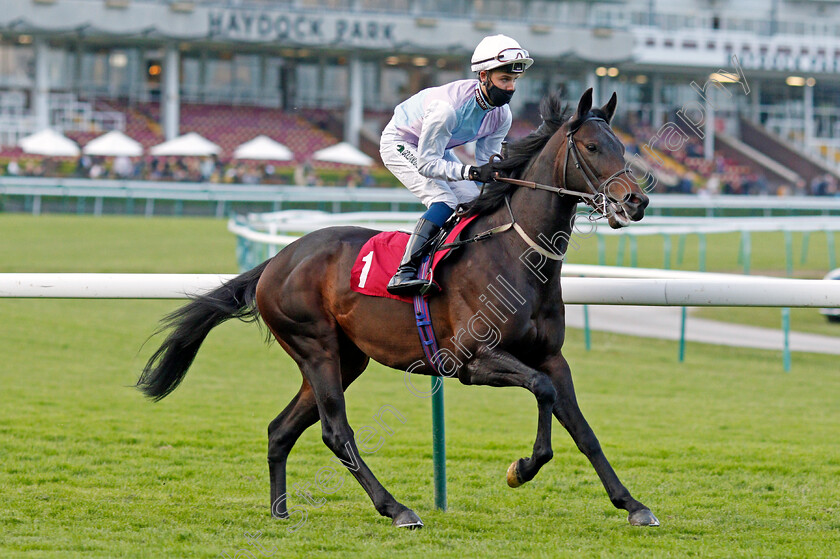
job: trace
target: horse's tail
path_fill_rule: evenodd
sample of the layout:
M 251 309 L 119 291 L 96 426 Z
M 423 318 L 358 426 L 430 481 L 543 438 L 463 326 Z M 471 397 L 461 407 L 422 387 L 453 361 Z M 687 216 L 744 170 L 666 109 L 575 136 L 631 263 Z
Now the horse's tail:
M 160 347 L 149 359 L 136 385 L 145 395 L 157 401 L 165 397 L 178 386 L 185 376 L 205 338 L 212 329 L 231 318 L 236 318 L 246 322 L 255 322 L 260 318 L 256 303 L 256 286 L 261 275 L 268 264 L 268 260 L 259 266 L 232 279 L 207 294 L 196 296 L 187 304 L 166 316 L 156 334 L 168 329 L 172 329 Z

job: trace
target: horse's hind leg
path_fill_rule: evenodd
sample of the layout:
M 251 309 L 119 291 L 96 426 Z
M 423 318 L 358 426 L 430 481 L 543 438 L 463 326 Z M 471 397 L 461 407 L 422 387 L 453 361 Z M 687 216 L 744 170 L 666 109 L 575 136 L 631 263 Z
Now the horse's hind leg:
M 335 335 L 323 335 L 316 337 L 306 337 L 298 335 L 284 339 L 289 351 L 298 363 L 315 396 L 322 428 L 322 437 L 326 445 L 336 456 L 339 462 L 349 470 L 367 493 L 379 513 L 392 519 L 395 526 L 413 528 L 422 527 L 422 521 L 412 510 L 399 503 L 381 484 L 361 458 L 354 437 L 354 433 L 347 421 L 338 346 L 338 342 Z
M 659 526 L 659 521 L 646 506 L 632 497 L 629 491 L 621 482 L 605 456 L 598 440 L 585 419 L 577 403 L 569 366 L 561 354 L 549 361 L 545 369 L 550 375 L 557 394 L 557 399 L 554 409 L 554 415 L 567 430 L 580 450 L 590 461 L 603 484 L 613 505 L 617 508 L 627 510 L 629 514 L 629 522 L 634 525 Z
M 314 394 L 308 382 L 304 379 L 303 383 L 298 393 L 281 413 L 268 426 L 268 460 L 271 489 L 271 511 L 273 517 L 288 518 L 286 482 L 286 466 L 289 453 L 300 436 L 305 430 L 318 421 L 318 412 Z M 342 384 L 344 391 L 364 371 L 370 359 L 347 340 L 341 346 L 341 362 Z
M 556 396 L 555 391 L 549 378 L 543 373 L 529 367 L 508 353 L 499 350 L 481 348 L 458 377 L 465 384 L 497 386 L 516 386 L 525 388 L 532 392 L 536 398 L 538 406 L 538 418 L 537 433 L 532 456 L 514 461 L 507 470 L 507 483 L 512 487 L 517 487 L 534 478 L 542 466 L 552 459 L 553 453 L 551 446 L 551 434 L 552 412 Z
M 298 393 L 281 413 L 268 426 L 268 460 L 271 490 L 271 514 L 276 517 L 287 518 L 286 468 L 287 458 L 293 446 L 303 432 L 318 420 L 318 412 L 313 392 L 305 379 Z

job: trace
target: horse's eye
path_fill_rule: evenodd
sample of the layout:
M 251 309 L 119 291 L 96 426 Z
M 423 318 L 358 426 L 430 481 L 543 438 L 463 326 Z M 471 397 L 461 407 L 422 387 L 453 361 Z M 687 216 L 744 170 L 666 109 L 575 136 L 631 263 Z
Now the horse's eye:
M 591 143 L 586 145 L 587 150 L 591 152 L 595 152 L 597 149 L 597 145 L 593 143 Z

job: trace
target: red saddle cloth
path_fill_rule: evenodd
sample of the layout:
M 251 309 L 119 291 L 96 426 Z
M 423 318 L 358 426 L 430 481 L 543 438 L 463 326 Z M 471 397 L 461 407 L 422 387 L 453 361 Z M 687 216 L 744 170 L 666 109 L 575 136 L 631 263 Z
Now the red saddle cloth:
M 405 250 L 409 238 L 409 234 L 397 231 L 390 231 L 377 234 L 365 243 L 359 253 L 351 271 L 351 290 L 367 295 L 390 298 L 409 303 L 413 303 L 413 297 L 399 296 L 388 293 L 386 288 L 391 277 L 395 274 Z M 445 243 L 450 243 L 457 239 L 461 232 L 477 215 L 459 222 L 446 237 Z M 445 249 L 435 253 L 432 264 L 433 271 L 450 249 Z

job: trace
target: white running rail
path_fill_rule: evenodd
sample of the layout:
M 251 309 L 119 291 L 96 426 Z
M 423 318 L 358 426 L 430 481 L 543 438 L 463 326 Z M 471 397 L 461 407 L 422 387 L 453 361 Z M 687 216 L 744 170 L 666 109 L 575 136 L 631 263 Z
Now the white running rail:
M 563 279 L 563 294 L 565 303 L 592 304 L 677 306 L 757 306 L 780 307 L 840 307 L 840 281 L 726 277 L 722 274 L 712 274 L 706 279 L 702 273 L 691 273 L 696 277 L 675 279 L 633 278 L 595 278 L 567 277 Z M 0 297 L 36 298 L 179 299 L 211 290 L 234 276 L 223 274 L 17 274 L 0 274 Z M 674 272 L 661 270 L 648 273 L 673 274 Z

